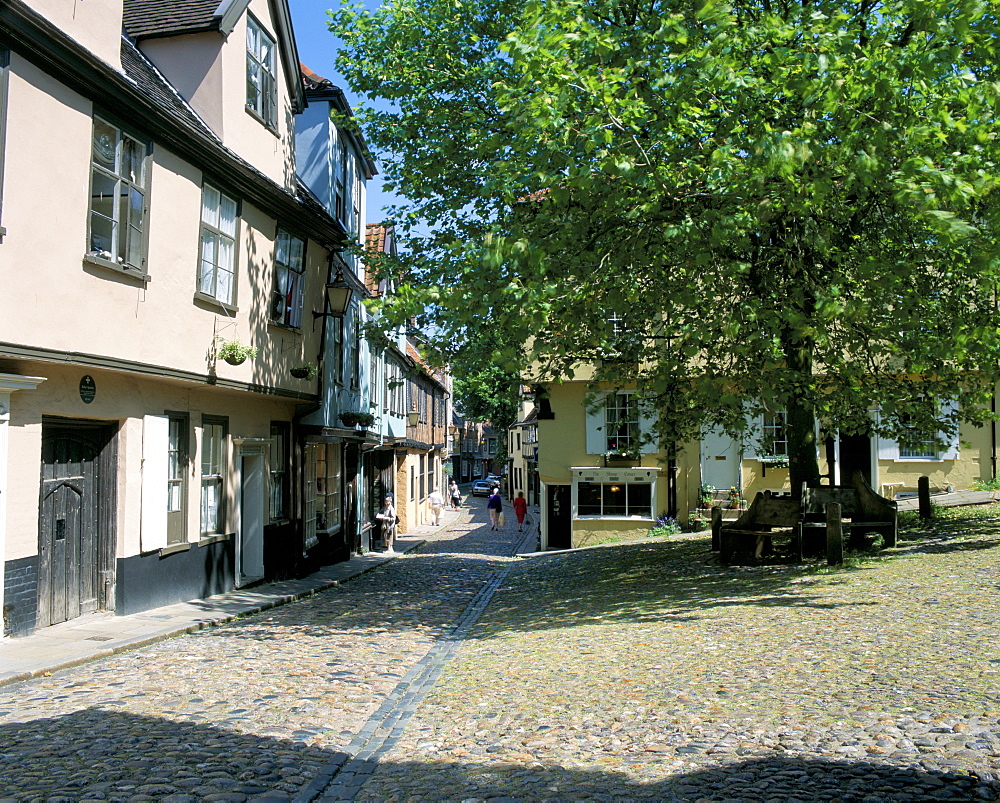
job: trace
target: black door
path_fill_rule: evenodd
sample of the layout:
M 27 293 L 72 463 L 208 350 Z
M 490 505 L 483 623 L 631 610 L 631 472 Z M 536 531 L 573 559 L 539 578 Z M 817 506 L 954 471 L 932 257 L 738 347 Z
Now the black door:
M 96 610 L 113 606 L 113 545 L 111 537 L 111 500 L 105 490 L 110 487 L 112 462 L 110 453 L 114 431 L 105 425 L 96 426 L 86 422 L 43 422 L 39 529 L 38 626 L 43 627 L 65 621 Z
M 870 437 L 865 435 L 840 436 L 840 485 L 847 485 L 851 483 L 851 478 L 856 471 L 860 471 L 870 487 L 872 482 L 872 455 L 871 450 L 872 446 Z
M 548 549 L 570 549 L 572 545 L 571 510 L 571 485 L 550 485 L 545 487 L 547 492 L 547 538 L 546 543 Z

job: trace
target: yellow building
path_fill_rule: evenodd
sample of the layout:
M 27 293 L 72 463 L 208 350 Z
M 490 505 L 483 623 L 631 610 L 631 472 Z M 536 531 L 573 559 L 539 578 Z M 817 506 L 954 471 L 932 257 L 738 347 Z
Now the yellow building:
M 790 492 L 784 412 L 779 412 L 749 422 L 749 435 L 744 443 L 717 431 L 706 431 L 700 441 L 682 445 L 671 455 L 668 445 L 644 441 L 643 434 L 654 432 L 655 410 L 645 410 L 638 393 L 599 385 L 595 392 L 587 380 L 534 386 L 537 405 L 537 469 L 540 482 L 541 540 L 542 549 L 574 548 L 598 543 L 642 537 L 653 527 L 657 516 L 666 515 L 687 523 L 707 488 L 716 504 L 729 506 L 730 489 L 736 489 L 743 500 L 751 500 L 758 491 Z M 994 428 L 964 425 L 954 440 L 917 439 L 901 442 L 876 436 L 821 435 L 819 459 L 824 484 L 845 484 L 855 471 L 861 471 L 875 490 L 888 497 L 916 492 L 919 476 L 929 477 L 931 492 L 970 488 L 978 479 L 988 480 L 996 476 L 996 440 Z

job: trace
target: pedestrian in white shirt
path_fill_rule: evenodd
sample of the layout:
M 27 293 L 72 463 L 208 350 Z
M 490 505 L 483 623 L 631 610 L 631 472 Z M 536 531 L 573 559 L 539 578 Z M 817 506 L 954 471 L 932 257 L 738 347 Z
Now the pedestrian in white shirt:
M 444 506 L 444 500 L 443 496 L 439 490 L 435 488 L 428 497 L 428 501 L 435 526 L 439 526 L 441 513 Z

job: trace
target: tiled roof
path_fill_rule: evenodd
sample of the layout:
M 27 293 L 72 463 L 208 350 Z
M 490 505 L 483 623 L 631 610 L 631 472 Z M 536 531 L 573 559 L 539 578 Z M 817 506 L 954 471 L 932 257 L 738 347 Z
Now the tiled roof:
M 217 15 L 221 5 L 225 4 L 219 0 L 125 0 L 123 11 L 123 25 L 128 35 L 135 39 L 170 36 L 218 29 L 221 15 Z
M 384 253 L 388 228 L 384 223 L 372 223 L 366 225 L 366 250 L 379 253 Z
M 316 73 L 306 65 L 300 61 L 299 65 L 302 76 L 304 86 L 308 89 L 318 89 L 332 86 L 332 82 Z

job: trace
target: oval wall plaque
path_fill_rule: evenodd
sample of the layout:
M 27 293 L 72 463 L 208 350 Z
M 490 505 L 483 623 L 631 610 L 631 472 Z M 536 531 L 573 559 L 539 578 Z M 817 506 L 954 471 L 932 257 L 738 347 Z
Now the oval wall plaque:
M 79 386 L 80 397 L 85 404 L 90 404 L 94 399 L 96 395 L 96 383 L 90 375 L 86 375 L 81 378 Z

